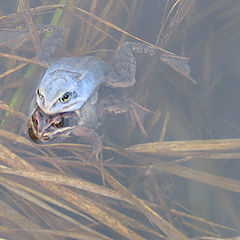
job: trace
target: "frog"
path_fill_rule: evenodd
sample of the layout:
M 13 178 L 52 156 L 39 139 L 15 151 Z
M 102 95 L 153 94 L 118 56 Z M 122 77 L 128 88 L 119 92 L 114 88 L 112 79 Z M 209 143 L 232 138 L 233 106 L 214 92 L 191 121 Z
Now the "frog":
M 73 135 L 80 136 L 87 139 L 90 144 L 94 146 L 93 151 L 89 159 L 99 159 L 99 155 L 102 149 L 102 144 L 101 139 L 96 131 L 97 127 L 103 122 L 98 120 L 107 113 L 116 114 L 131 112 L 134 107 L 133 100 L 128 94 L 128 90 L 135 85 L 136 81 L 135 77 L 136 71 L 136 59 L 133 53 L 142 53 L 152 56 L 156 56 L 159 60 L 167 63 L 175 69 L 183 72 L 190 78 L 190 71 L 187 58 L 181 58 L 174 54 L 164 52 L 156 47 L 144 43 L 136 42 L 123 42 L 116 51 L 114 67 L 107 63 L 100 58 L 94 56 L 72 57 L 63 57 L 49 65 L 49 67 L 41 80 L 34 97 L 35 106 L 34 111 L 30 116 L 28 123 L 28 131 L 30 138 L 37 142 L 47 142 L 51 140 Z M 130 115 L 135 117 L 142 132 L 147 136 L 147 134 L 134 110 Z
M 31 139 L 37 143 L 44 143 L 72 135 L 80 136 L 87 139 L 94 148 L 93 152 L 89 159 L 98 159 L 102 148 L 102 144 L 99 136 L 95 131 L 102 121 L 100 121 L 105 112 L 113 114 L 118 114 L 131 111 L 130 97 L 127 98 L 127 89 L 133 86 L 136 82 L 135 76 L 136 70 L 136 60 L 133 52 L 148 54 L 152 56 L 158 55 L 160 60 L 170 62 L 189 74 L 189 69 L 186 58 L 179 58 L 173 54 L 167 54 L 154 47 L 138 42 L 125 42 L 120 45 L 116 53 L 114 67 L 99 58 L 93 56 L 73 57 L 64 57 L 55 61 L 53 56 L 61 44 L 62 40 L 63 30 L 58 27 L 45 25 L 41 25 L 36 27 L 39 33 L 51 32 L 51 35 L 44 42 L 36 58 L 38 63 L 42 66 L 48 68 L 41 81 L 37 89 L 33 100 L 34 104 L 30 104 L 30 111 L 28 123 L 28 133 Z M 5 41 L 5 45 L 11 48 L 20 46 L 16 44 L 16 39 L 22 35 L 26 40 L 29 36 L 27 30 L 21 29 L 16 33 L 15 31 L 1 30 L 0 34 L 7 35 L 12 34 L 16 37 L 11 41 Z M 147 135 L 145 130 L 140 122 L 138 121 L 140 127 L 145 136 Z M 101 89 L 100 99 L 98 101 L 98 90 Z M 100 111 L 99 109 L 105 109 Z
M 110 88 L 128 88 L 133 86 L 136 82 L 135 76 L 136 70 L 136 59 L 133 52 L 146 54 L 153 56 L 158 55 L 159 60 L 167 63 L 176 70 L 184 72 L 187 77 L 191 79 L 190 75 L 190 71 L 187 58 L 179 58 L 177 55 L 164 52 L 156 47 L 144 43 L 136 42 L 123 42 L 119 47 L 116 52 L 114 67 L 95 56 L 71 57 L 64 57 L 51 64 L 47 71 L 45 73 L 36 91 L 36 101 L 41 110 L 47 114 L 53 114 L 76 110 L 81 108 L 91 95 L 103 85 Z
M 86 140 L 89 144 L 93 146 L 93 150 L 91 156 L 90 154 L 89 160 L 98 160 L 100 154 L 102 150 L 102 142 L 99 136 L 95 131 L 98 127 L 103 121 L 103 106 L 101 102 L 97 100 L 97 92 L 95 92 L 81 108 L 74 111 L 70 111 L 61 113 L 51 114 L 53 115 L 47 114 L 41 110 L 37 104 L 32 103 L 31 108 L 32 112 L 27 122 L 27 128 L 29 137 L 36 143 L 47 143 L 50 141 L 59 141 L 64 138 L 69 137 L 72 135 L 79 136 Z
M 117 96 L 120 89 L 124 89 L 123 93 L 135 85 L 136 81 L 135 77 L 136 69 L 136 59 L 133 53 L 141 53 L 156 57 L 160 61 L 166 63 L 175 70 L 193 81 L 190 75 L 190 69 L 188 63 L 188 58 L 181 57 L 153 45 L 140 42 L 125 42 L 120 44 L 116 52 L 113 66 L 99 58 L 94 56 L 72 57 L 64 57 L 57 60 L 53 57 L 57 49 L 61 45 L 63 32 L 56 28 L 56 32 L 51 30 L 51 34 L 43 43 L 37 55 L 36 59 L 39 64 L 46 67 L 47 69 L 37 89 L 33 100 L 36 104 L 29 121 L 30 136 L 46 141 L 51 139 L 50 134 L 46 135 L 47 131 L 51 132 L 52 136 L 58 136 L 73 132 L 80 132 L 80 128 L 94 129 L 93 119 L 97 119 L 100 114 L 96 111 L 96 107 L 104 105 L 105 111 L 113 110 L 115 112 L 125 112 L 129 110 L 128 103 L 126 107 L 115 104 L 114 98 Z M 108 89 L 113 93 L 111 99 L 114 104 L 104 104 L 104 97 L 98 99 L 98 91 L 103 88 Z M 60 134 L 59 130 L 54 134 L 53 129 L 49 127 L 46 123 L 59 129 L 64 134 Z M 66 124 L 60 124 L 64 119 L 68 120 Z M 75 121 L 69 121 L 71 115 Z M 94 113 L 88 116 L 89 111 Z M 91 103 L 94 98 L 96 103 Z M 179 8 L 181 13 L 181 3 Z M 68 127 L 69 131 L 64 127 Z
M 81 137 L 93 146 L 93 150 L 89 157 L 89 160 L 99 160 L 99 156 L 102 151 L 102 139 L 96 131 L 102 124 L 106 114 L 119 114 L 129 112 L 131 103 L 129 94 L 125 91 L 122 91 L 118 89 L 112 89 L 104 87 L 94 93 L 83 105 L 80 109 L 73 111 L 52 114 L 47 114 L 41 110 L 41 109 L 35 102 L 35 106 L 32 106 L 32 112 L 27 124 L 29 137 L 36 143 L 47 143 L 50 141 L 59 141 L 59 140 L 73 135 Z

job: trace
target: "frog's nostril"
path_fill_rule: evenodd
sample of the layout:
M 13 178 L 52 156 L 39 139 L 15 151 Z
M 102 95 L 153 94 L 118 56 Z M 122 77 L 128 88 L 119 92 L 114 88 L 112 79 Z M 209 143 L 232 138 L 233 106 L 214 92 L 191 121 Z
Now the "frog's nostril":
M 36 117 L 32 116 L 32 121 L 34 125 L 38 125 L 39 122 L 38 121 Z

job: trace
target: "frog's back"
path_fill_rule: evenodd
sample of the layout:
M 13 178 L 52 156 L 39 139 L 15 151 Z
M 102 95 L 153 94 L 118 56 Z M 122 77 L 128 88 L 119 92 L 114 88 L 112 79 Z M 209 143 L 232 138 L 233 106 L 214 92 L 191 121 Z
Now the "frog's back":
M 45 113 L 52 114 L 60 112 L 70 111 L 74 111 L 80 108 L 88 99 L 92 94 L 101 84 L 104 80 L 104 74 L 101 63 L 102 60 L 92 56 L 83 56 L 85 57 L 75 58 L 65 57 L 60 59 L 51 65 L 50 67 L 46 72 L 40 84 L 39 89 L 40 95 L 37 100 L 39 106 Z M 66 92 L 74 93 L 68 103 L 59 102 L 59 98 Z M 42 98 L 43 100 L 39 99 Z
M 51 81 L 52 81 L 51 76 L 55 75 L 56 76 L 58 72 L 65 72 L 66 76 L 68 74 L 74 73 L 79 74 L 85 74 L 88 72 L 92 72 L 96 78 L 96 82 L 100 82 L 104 81 L 104 75 L 101 64 L 102 60 L 98 58 L 91 56 L 86 56 L 82 57 L 64 57 L 52 64 L 46 72 L 41 82 L 41 84 L 47 83 Z

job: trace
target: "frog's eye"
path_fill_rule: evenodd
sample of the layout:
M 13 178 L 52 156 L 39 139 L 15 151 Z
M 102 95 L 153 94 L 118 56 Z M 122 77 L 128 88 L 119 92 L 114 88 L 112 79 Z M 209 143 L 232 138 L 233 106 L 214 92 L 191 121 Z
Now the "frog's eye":
M 64 119 L 62 118 L 57 120 L 53 123 L 52 122 L 52 126 L 56 128 L 60 128 L 63 127 L 64 123 Z
M 58 99 L 63 103 L 65 103 L 69 101 L 71 97 L 72 93 L 68 92 L 66 92 L 62 95 L 63 96 Z
M 41 94 L 40 89 L 38 88 L 36 92 L 40 97 Z
M 42 98 L 43 96 L 39 88 L 38 88 L 36 92 L 39 97 Z

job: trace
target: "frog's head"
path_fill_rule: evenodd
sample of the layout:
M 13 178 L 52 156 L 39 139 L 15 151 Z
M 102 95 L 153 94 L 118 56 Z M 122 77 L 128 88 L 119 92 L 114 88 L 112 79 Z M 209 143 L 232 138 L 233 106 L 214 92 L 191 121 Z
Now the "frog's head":
M 36 92 L 36 100 L 39 107 L 47 114 L 53 114 L 65 112 L 74 111 L 81 108 L 82 106 L 88 99 L 96 89 L 100 83 L 95 81 L 94 73 L 86 71 L 83 74 L 79 73 L 62 71 L 58 70 L 51 74 L 46 73 L 41 82 Z
M 38 106 L 47 114 L 52 114 L 70 111 L 73 111 L 79 108 L 79 104 L 81 100 L 79 100 L 77 90 L 73 86 L 69 87 L 64 84 L 63 83 L 62 79 L 58 79 L 58 81 L 54 83 L 58 85 L 56 86 L 50 83 L 47 87 L 41 86 L 36 90 L 36 101 Z
M 29 119 L 27 124 L 28 128 L 28 133 L 30 138 L 37 143 L 40 143 L 47 142 L 56 138 L 63 137 L 65 137 L 71 133 L 73 128 L 74 128 L 78 119 L 77 115 L 73 112 L 63 113 L 52 115 L 48 115 L 43 112 L 38 106 Z
M 52 81 L 47 85 L 40 85 L 38 89 L 36 91 L 36 100 L 39 107 L 47 114 L 52 114 L 65 112 L 74 111 L 80 108 L 85 102 L 87 100 L 86 91 L 82 91 L 80 93 L 79 89 L 83 89 L 84 90 L 84 88 L 69 80 L 67 85 L 66 80 L 67 79 L 59 78 L 54 81 Z

